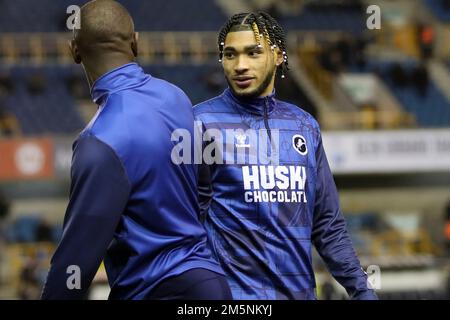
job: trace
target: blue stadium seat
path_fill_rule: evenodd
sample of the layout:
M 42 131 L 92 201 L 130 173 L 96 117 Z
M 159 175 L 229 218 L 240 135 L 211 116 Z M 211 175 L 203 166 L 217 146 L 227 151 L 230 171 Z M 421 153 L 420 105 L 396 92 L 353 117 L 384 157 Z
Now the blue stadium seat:
M 67 80 L 74 76 L 82 76 L 85 82 L 80 66 L 68 66 L 24 67 L 15 67 L 8 69 L 14 84 L 14 92 L 7 97 L 4 103 L 8 110 L 16 116 L 25 135 L 62 134 L 74 134 L 79 132 L 85 125 L 84 121 L 76 108 L 76 102 L 68 87 Z M 154 76 L 168 81 L 180 87 L 189 97 L 194 105 L 218 95 L 224 91 L 227 85 L 222 68 L 219 63 L 195 65 L 191 64 L 163 65 L 143 65 L 144 70 Z M 42 92 L 34 94 L 29 92 L 27 81 L 34 73 L 43 75 L 47 83 Z M 85 99 L 90 98 L 87 92 Z M 310 105 L 304 102 L 299 105 Z M 300 95 L 299 88 L 296 92 Z
M 306 5 L 300 14 L 285 15 L 280 17 L 279 20 L 280 24 L 287 30 L 295 30 L 340 31 L 352 33 L 354 35 L 361 34 L 365 28 L 365 12 L 357 8 L 337 7 L 332 10 L 325 8 L 311 8 Z
M 193 104 L 196 104 L 200 102 L 211 98 L 223 92 L 227 85 L 222 73 L 221 67 L 218 65 L 149 65 L 144 67 L 145 71 L 156 77 L 158 77 L 168 81 L 176 85 L 185 91 L 185 92 L 190 98 Z M 223 81 L 216 87 L 209 87 L 206 80 L 215 72 L 219 72 Z
M 49 67 L 14 67 L 10 71 L 14 86 L 12 94 L 7 97 L 4 103 L 7 109 L 16 116 L 24 134 L 27 135 L 40 135 L 49 133 L 54 134 L 69 134 L 77 132 L 84 127 L 84 122 L 76 107 L 75 101 L 66 84 L 66 78 L 73 67 L 54 66 Z M 46 80 L 46 85 L 42 92 L 31 94 L 27 87 L 27 80 L 34 74 L 41 74 Z
M 426 5 L 428 6 L 430 10 L 440 21 L 445 22 L 450 22 L 450 5 L 447 0 L 425 0 Z M 447 4 L 444 3 L 447 2 Z
M 406 110 L 414 115 L 420 127 L 448 127 L 450 124 L 450 102 L 444 95 L 431 79 L 430 79 L 423 95 L 412 85 L 399 86 L 393 81 L 389 75 L 389 69 L 392 65 L 392 62 L 386 61 L 378 61 L 370 60 L 364 69 L 359 69 L 355 67 L 351 68 L 351 72 L 374 72 L 378 74 L 391 90 L 394 95 Z M 417 67 L 417 62 L 412 60 L 402 62 L 401 65 L 407 76 L 411 79 L 410 75 L 414 67 Z
M 8 240 L 12 242 L 32 242 L 36 241 L 36 233 L 40 222 L 40 218 L 36 216 L 23 216 L 25 217 L 20 217 L 15 220 L 10 229 L 10 234 L 9 232 Z

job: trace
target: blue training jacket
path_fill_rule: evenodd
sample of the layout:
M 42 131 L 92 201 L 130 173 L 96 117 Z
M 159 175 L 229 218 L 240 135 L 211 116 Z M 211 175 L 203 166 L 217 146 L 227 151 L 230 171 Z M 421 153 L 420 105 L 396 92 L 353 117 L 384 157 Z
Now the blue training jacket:
M 86 296 L 87 290 L 103 258 L 111 290 L 109 299 L 145 299 L 153 288 L 162 280 L 193 268 L 202 268 L 223 274 L 219 265 L 213 258 L 207 242 L 206 232 L 198 219 L 197 166 L 188 164 L 174 165 L 171 159 L 171 152 L 174 144 L 171 140 L 172 131 L 181 127 L 193 133 L 193 123 L 192 104 L 186 95 L 174 85 L 146 74 L 136 63 L 130 63 L 106 73 L 95 82 L 91 91 L 94 102 L 99 105 L 98 112 L 75 142 L 73 148 L 70 200 L 65 217 L 62 239 L 51 261 L 51 266 L 42 295 L 42 299 L 78 299 Z M 80 272 L 80 289 L 74 278 L 76 267 Z
M 199 181 L 200 204 L 209 238 L 215 254 L 227 275 L 234 299 L 315 299 L 315 279 L 312 264 L 311 243 L 313 243 L 332 274 L 346 289 L 353 299 L 376 299 L 375 293 L 367 287 L 367 275 L 362 269 L 354 250 L 340 209 L 337 190 L 323 149 L 319 125 L 311 115 L 294 105 L 274 99 L 275 93 L 263 98 L 247 99 L 237 99 L 228 88 L 223 94 L 194 107 L 194 118 L 201 123 L 203 134 L 216 145 L 213 154 L 220 162 L 201 166 Z M 278 162 L 262 157 L 251 163 L 252 145 L 256 141 L 259 149 L 265 143 L 278 146 Z M 244 134 L 247 129 L 262 130 L 263 134 L 250 141 L 251 133 Z M 237 150 L 248 150 L 239 164 Z M 235 130 L 236 134 L 230 142 L 227 131 Z M 203 146 L 205 154 L 209 144 Z M 217 144 L 222 144 L 221 148 L 217 148 Z

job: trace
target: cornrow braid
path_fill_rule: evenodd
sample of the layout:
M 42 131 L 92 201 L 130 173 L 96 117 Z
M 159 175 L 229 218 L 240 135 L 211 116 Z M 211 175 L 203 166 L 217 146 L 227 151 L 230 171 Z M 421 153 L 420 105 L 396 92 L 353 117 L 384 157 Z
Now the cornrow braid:
M 234 26 L 239 25 L 249 25 L 253 31 L 258 45 L 261 45 L 261 39 L 264 38 L 273 51 L 277 47 L 282 51 L 283 57 L 283 61 L 279 67 L 281 73 L 281 77 L 285 79 L 285 72 L 289 70 L 285 33 L 283 29 L 275 19 L 265 12 L 260 11 L 255 13 L 241 13 L 233 15 L 222 27 L 218 35 L 219 61 L 220 63 L 223 58 L 223 52 L 225 40 L 227 35 Z
M 252 23 L 251 26 L 255 35 L 255 36 L 258 46 L 261 46 L 261 37 L 259 32 L 258 27 L 256 23 Z

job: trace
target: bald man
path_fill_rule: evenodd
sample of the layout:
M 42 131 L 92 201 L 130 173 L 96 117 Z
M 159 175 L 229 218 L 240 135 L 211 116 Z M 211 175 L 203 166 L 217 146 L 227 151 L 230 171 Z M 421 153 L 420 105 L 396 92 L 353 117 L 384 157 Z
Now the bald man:
M 121 5 L 111 0 L 98 0 L 87 3 L 80 11 L 81 29 L 76 31 L 70 46 L 74 61 L 83 66 L 91 91 L 92 99 L 99 107 L 97 113 L 75 142 L 73 148 L 70 201 L 66 212 L 62 239 L 51 261 L 51 266 L 42 295 L 42 299 L 81 299 L 87 296 L 89 287 L 103 258 L 111 290 L 109 299 L 232 299 L 221 268 L 213 258 L 207 243 L 206 233 L 198 220 L 197 185 L 197 167 L 185 164 L 177 165 L 171 161 L 171 152 L 174 145 L 170 135 L 175 129 L 182 128 L 189 131 L 193 137 L 193 118 L 191 102 L 179 88 L 167 82 L 148 75 L 134 62 L 137 55 L 137 38 L 131 17 Z

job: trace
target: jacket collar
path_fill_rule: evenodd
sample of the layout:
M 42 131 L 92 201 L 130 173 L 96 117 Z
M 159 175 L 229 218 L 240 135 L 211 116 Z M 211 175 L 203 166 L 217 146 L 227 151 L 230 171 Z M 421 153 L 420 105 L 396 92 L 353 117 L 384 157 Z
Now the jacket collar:
M 264 97 L 248 98 L 244 98 L 236 97 L 228 87 L 222 95 L 227 102 L 231 103 L 245 112 L 249 112 L 256 115 L 263 116 L 266 114 L 270 114 L 274 109 L 276 104 L 275 95 L 275 88 L 270 95 Z
M 143 69 L 136 63 L 128 63 L 112 70 L 106 73 L 96 80 L 92 86 L 91 93 L 92 100 L 99 105 L 104 101 L 104 98 L 115 92 L 125 89 L 140 85 L 145 81 L 149 80 L 151 76 L 145 73 Z

